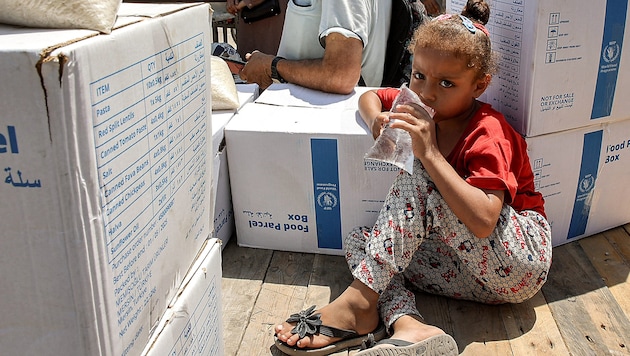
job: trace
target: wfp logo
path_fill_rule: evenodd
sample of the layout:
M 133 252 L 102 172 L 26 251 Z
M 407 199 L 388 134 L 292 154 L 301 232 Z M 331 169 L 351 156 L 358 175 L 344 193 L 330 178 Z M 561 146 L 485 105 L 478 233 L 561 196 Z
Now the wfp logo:
M 317 199 L 317 203 L 319 207 L 320 207 L 324 210 L 331 210 L 335 208 L 337 206 L 338 202 L 338 198 L 333 194 L 329 192 L 323 192 L 318 195 Z
M 620 48 L 619 44 L 615 41 L 613 41 L 608 43 L 604 48 L 602 55 L 603 59 L 606 63 L 610 63 L 615 61 L 618 59 L 620 52 Z
M 595 178 L 591 175 L 586 175 L 579 183 L 579 190 L 582 194 L 587 193 L 594 188 Z

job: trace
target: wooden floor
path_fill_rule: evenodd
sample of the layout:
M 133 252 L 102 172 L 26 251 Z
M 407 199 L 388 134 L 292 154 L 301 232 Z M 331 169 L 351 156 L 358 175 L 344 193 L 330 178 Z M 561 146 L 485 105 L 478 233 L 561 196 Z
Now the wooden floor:
M 461 355 L 630 355 L 630 224 L 554 248 L 553 263 L 548 280 L 541 292 L 527 302 L 515 305 L 492 306 L 423 294 L 418 295 L 417 304 L 426 321 L 440 327 L 456 339 Z M 285 355 L 273 346 L 273 326 L 291 314 L 313 304 L 323 306 L 340 294 L 352 279 L 343 257 L 264 250 L 238 247 L 233 237 L 223 251 L 222 307 L 225 355 Z M 345 352 L 337 355 L 349 355 Z

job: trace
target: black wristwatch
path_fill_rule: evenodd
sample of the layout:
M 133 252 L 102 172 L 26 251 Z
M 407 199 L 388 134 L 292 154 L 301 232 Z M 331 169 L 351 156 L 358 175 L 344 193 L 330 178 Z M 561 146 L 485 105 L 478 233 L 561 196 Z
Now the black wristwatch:
M 285 58 L 278 56 L 272 60 L 271 67 L 271 78 L 277 80 L 281 83 L 286 83 L 286 80 L 278 73 L 277 68 L 277 64 L 280 60 L 284 60 Z

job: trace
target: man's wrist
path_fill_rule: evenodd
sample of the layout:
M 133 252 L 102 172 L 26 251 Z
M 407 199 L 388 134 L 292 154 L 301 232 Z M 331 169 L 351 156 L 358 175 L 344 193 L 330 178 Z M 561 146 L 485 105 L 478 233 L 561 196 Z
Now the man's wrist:
M 277 80 L 281 83 L 286 83 L 286 81 L 278 72 L 277 68 L 277 64 L 280 60 L 284 60 L 285 58 L 278 56 L 272 60 L 271 65 L 271 78 Z

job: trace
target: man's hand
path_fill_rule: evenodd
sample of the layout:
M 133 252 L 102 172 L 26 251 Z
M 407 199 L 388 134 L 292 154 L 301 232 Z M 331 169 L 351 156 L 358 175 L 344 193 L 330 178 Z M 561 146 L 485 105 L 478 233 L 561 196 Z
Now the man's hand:
M 275 57 L 271 55 L 265 54 L 259 51 L 254 51 L 254 52 L 246 54 L 245 58 L 247 62 L 246 63 L 239 75 L 245 81 L 249 83 L 257 83 L 262 91 L 273 83 L 271 76 L 271 62 Z
M 435 16 L 439 15 L 442 11 L 439 3 L 435 0 L 421 0 L 424 5 L 427 12 L 430 16 Z
M 238 7 L 240 0 L 226 0 L 226 9 L 230 14 L 235 15 L 239 12 L 238 11 L 243 7 Z
M 323 58 L 318 59 L 292 60 L 283 60 L 277 63 L 278 73 L 288 82 L 309 88 L 331 93 L 348 94 L 353 91 L 359 80 L 361 73 L 362 49 L 362 42 L 354 38 L 348 38 L 338 33 L 331 33 L 326 38 L 326 47 Z M 255 50 L 250 54 L 246 54 L 247 63 L 240 74 L 240 78 L 250 83 L 257 83 L 262 91 L 273 83 L 271 76 L 271 61 L 276 57 Z

